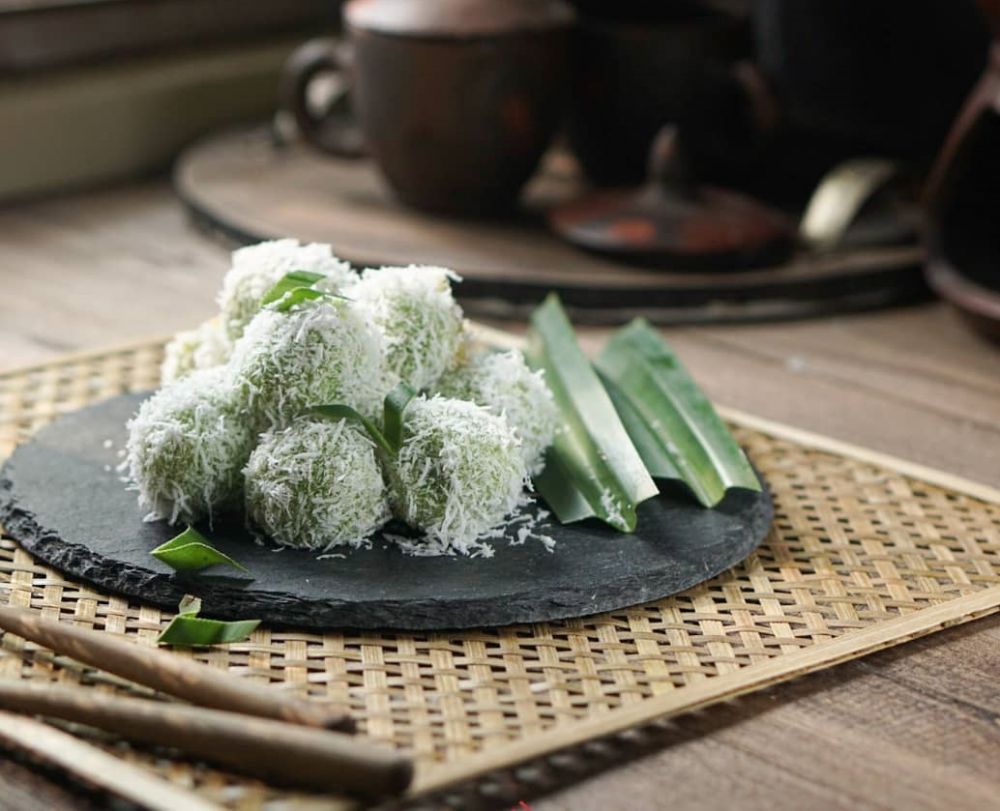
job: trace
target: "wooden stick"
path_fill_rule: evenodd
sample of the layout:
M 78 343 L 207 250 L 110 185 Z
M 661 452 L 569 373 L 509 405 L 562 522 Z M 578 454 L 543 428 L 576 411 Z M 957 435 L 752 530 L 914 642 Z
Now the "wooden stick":
M 112 755 L 65 732 L 33 719 L 0 711 L 0 745 L 21 751 L 76 775 L 81 781 L 100 788 L 152 811 L 221 811 L 221 807 L 188 790 L 175 785 L 141 768 Z
M 354 731 L 354 721 L 343 711 L 290 696 L 167 652 L 130 643 L 108 634 L 85 630 L 67 623 L 42 619 L 37 613 L 22 608 L 0 607 L 0 628 L 92 666 L 201 706 L 321 728 Z
M 414 769 L 410 760 L 394 751 L 345 734 L 233 713 L 147 699 L 123 698 L 90 689 L 56 687 L 49 684 L 35 684 L 0 679 L 0 708 L 21 713 L 44 715 L 97 727 L 143 742 L 172 747 L 258 778 L 312 790 L 349 792 L 370 797 L 382 797 L 403 793 L 410 783 Z

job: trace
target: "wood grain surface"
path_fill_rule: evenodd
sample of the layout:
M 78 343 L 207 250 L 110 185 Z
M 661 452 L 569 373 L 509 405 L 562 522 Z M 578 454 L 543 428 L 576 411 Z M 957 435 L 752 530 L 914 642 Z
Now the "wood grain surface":
M 447 265 L 465 277 L 461 293 L 468 312 L 476 316 L 525 317 L 551 289 L 558 291 L 577 323 L 615 323 L 638 314 L 663 324 L 758 320 L 865 309 L 927 297 L 920 268 L 922 250 L 913 246 L 894 246 L 820 255 L 802 254 L 785 266 L 731 272 L 675 272 L 634 267 L 584 251 L 552 237 L 545 223 L 548 210 L 581 195 L 580 175 L 570 156 L 553 149 L 523 194 L 521 213 L 507 220 L 446 219 L 410 209 L 394 198 L 371 160 L 332 159 L 298 143 L 275 147 L 274 137 L 265 127 L 210 136 L 185 150 L 175 162 L 174 181 L 179 196 L 201 224 L 246 243 L 281 235 L 336 244 L 342 257 L 361 266 L 420 264 Z
M 574 784 L 542 798 L 525 796 L 536 811 L 600 811 L 647 808 L 700 809 L 976 809 L 1000 807 L 1000 618 L 989 618 L 645 731 L 621 758 L 602 754 L 596 744 L 577 753 L 583 765 L 567 772 Z M 1000 352 L 969 333 L 946 307 L 933 304 L 878 313 L 781 324 L 673 329 L 665 333 L 711 396 L 721 403 L 995 485 L 1000 484 Z M 191 230 L 165 184 L 157 182 L 0 210 L 0 273 L 7 304 L 0 326 L 0 369 L 45 360 L 70 351 L 97 348 L 190 326 L 210 314 L 226 261 L 224 249 Z M 33 789 L 37 776 L 17 766 L 0 770 L 0 807 L 70 809 L 76 799 Z M 553 785 L 542 765 L 535 766 L 535 794 Z M 605 333 L 591 329 L 585 340 L 597 344 Z M 19 805 L 2 805 L 14 796 L 24 799 Z

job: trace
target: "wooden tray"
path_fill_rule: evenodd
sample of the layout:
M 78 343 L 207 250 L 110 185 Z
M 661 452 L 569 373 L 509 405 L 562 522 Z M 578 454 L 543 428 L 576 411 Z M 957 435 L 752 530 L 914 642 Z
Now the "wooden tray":
M 554 152 L 526 192 L 523 212 L 508 221 L 448 220 L 407 209 L 393 199 L 370 161 L 333 159 L 300 145 L 277 146 L 267 129 L 215 136 L 196 144 L 179 157 L 173 174 L 176 191 L 196 222 L 240 244 L 284 236 L 331 243 L 339 255 L 360 266 L 419 263 L 453 267 L 466 279 L 457 292 L 470 315 L 521 319 L 551 290 L 557 291 L 578 323 L 618 323 L 640 315 L 659 323 L 694 323 L 792 318 L 878 307 L 915 300 L 928 295 L 921 271 L 922 250 L 912 247 L 881 248 L 817 258 L 801 257 L 789 266 L 736 273 L 679 273 L 634 268 L 579 251 L 551 235 L 544 224 L 544 210 L 579 193 L 581 188 L 571 160 Z
M 238 674 L 349 706 L 363 734 L 413 753 L 418 764 L 414 796 L 430 795 L 484 774 L 492 807 L 515 807 L 525 785 L 507 768 L 580 742 L 719 701 L 863 655 L 998 610 L 1000 598 L 1000 491 L 744 414 L 724 412 L 772 487 L 777 515 L 771 535 L 746 561 L 686 593 L 624 610 L 574 620 L 447 633 L 317 633 L 261 627 L 247 641 L 191 655 Z M 65 359 L 0 376 L 0 457 L 58 415 L 126 391 L 143 391 L 156 385 L 162 346 L 148 344 Z M 47 616 L 152 645 L 171 613 L 87 587 L 37 562 L 11 539 L 0 540 L 0 602 L 32 607 Z M 357 806 L 333 797 L 306 797 L 192 763 L 93 737 L 113 755 L 228 808 L 317 807 L 336 811 Z M 0 656 L 0 676 L 37 682 L 82 683 L 125 694 L 137 689 L 6 636 Z M 421 800 L 419 808 L 446 806 L 441 794 Z M 104 770 L 105 784 L 126 780 L 128 774 Z

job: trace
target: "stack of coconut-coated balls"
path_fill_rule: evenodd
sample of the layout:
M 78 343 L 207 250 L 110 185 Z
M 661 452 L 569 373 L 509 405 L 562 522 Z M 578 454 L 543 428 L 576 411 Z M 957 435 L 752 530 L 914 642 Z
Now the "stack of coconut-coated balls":
M 130 423 L 126 459 L 129 477 L 149 520 L 192 523 L 243 508 L 251 526 L 280 545 L 320 550 L 363 544 L 392 517 L 424 533 L 406 547 L 421 554 L 475 554 L 488 549 L 481 539 L 496 532 L 527 500 L 525 488 L 557 431 L 558 413 L 541 373 L 530 370 L 519 352 L 475 351 L 450 288 L 455 274 L 437 267 L 387 267 L 356 272 L 332 254 L 330 246 L 279 239 L 235 251 L 219 297 L 220 315 L 190 332 L 180 333 L 167 347 L 160 390 L 143 403 Z M 380 424 L 384 398 L 403 381 L 419 392 L 403 411 L 402 440 L 395 454 L 382 453 L 358 421 L 325 419 L 307 412 L 315 405 L 347 405 Z M 325 295 L 284 306 L 287 302 L 262 303 L 275 284 L 291 271 L 307 271 L 321 277 L 311 286 Z

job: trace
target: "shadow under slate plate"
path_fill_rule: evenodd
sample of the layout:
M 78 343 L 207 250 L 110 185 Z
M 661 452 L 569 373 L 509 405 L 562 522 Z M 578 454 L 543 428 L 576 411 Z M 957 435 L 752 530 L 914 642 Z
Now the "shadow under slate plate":
M 47 427 L 17 449 L 5 465 L 0 480 L 0 522 L 31 554 L 69 576 L 147 603 L 173 609 L 185 593 L 197 594 L 204 600 L 204 615 L 221 618 L 259 618 L 271 624 L 310 628 L 448 629 L 554 620 L 602 612 L 661 598 L 706 580 L 746 557 L 765 538 L 774 512 L 768 492 L 732 491 L 720 507 L 707 511 L 683 496 L 662 495 L 641 505 L 638 532 L 625 536 L 592 521 L 566 526 L 545 522 L 537 530 L 557 541 L 551 553 L 537 539 L 513 546 L 503 539 L 494 542 L 494 558 L 407 557 L 395 545 L 376 537 L 371 549 L 346 552 L 346 557 L 318 560 L 315 553 L 256 545 L 237 521 L 208 533 L 216 546 L 248 567 L 254 579 L 209 574 L 178 576 L 148 553 L 178 531 L 161 522 L 144 523 L 133 492 L 126 490 L 115 469 L 126 438 L 125 424 L 145 395 L 123 395 L 67 415 Z

